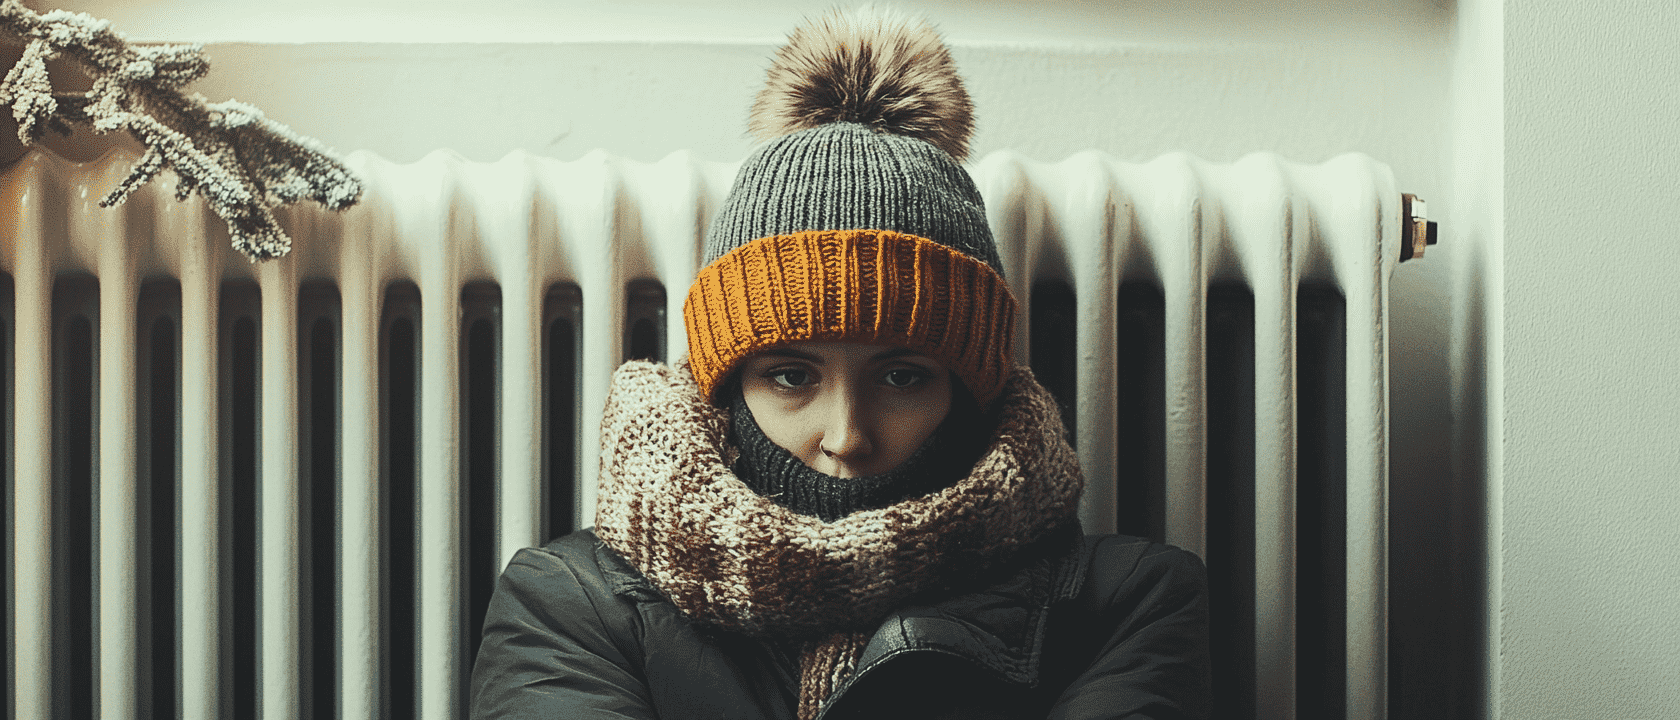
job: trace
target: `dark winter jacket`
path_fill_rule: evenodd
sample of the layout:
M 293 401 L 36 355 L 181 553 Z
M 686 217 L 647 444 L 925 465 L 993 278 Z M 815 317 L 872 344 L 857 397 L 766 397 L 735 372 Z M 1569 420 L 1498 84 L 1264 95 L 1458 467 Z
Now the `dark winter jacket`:
M 912 718 L 1204 718 L 1209 713 L 1206 579 L 1201 561 L 1190 552 L 1126 536 L 1078 537 L 1075 532 L 1046 540 L 990 577 L 898 609 L 881 622 L 853 671 L 823 711 L 824 720 Z M 793 720 L 798 696 L 797 655 L 782 643 L 716 630 L 689 621 L 616 553 L 586 529 L 516 555 L 497 583 L 472 678 L 472 717 L 484 720 L 538 719 Z

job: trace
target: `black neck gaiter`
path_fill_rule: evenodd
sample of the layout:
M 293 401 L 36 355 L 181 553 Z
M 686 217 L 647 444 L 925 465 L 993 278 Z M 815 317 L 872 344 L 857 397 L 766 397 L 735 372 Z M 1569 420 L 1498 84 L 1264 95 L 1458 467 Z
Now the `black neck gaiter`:
M 839 478 L 816 471 L 764 435 L 746 403 L 738 383 L 731 390 L 732 439 L 741 451 L 733 471 L 753 491 L 792 511 L 831 522 L 858 511 L 885 507 L 899 501 L 943 489 L 970 472 L 991 433 L 989 415 L 982 412 L 965 387 L 953 376 L 952 406 L 944 421 L 918 450 L 897 467 L 880 474 L 854 478 Z

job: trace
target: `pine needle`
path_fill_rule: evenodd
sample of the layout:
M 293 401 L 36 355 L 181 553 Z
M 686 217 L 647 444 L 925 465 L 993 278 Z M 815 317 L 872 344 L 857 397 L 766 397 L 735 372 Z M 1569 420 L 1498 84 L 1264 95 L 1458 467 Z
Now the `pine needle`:
M 234 248 L 256 261 L 287 255 L 292 243 L 275 218 L 272 208 L 307 198 L 335 211 L 356 204 L 362 192 L 361 182 L 323 145 L 265 117 L 257 107 L 231 100 L 210 105 L 201 95 L 185 93 L 181 88 L 205 75 L 209 67 L 199 44 L 134 47 L 104 19 L 58 10 L 36 15 L 17 0 L 0 0 L 0 37 L 25 44 L 24 54 L 0 82 L 0 105 L 9 105 L 18 125 L 19 141 L 34 145 L 48 128 L 63 130 L 70 124 L 89 126 L 98 133 L 127 131 L 147 148 L 129 176 L 100 203 L 107 207 L 120 203 L 166 168 L 177 175 L 176 199 L 184 200 L 196 191 L 228 225 Z M 45 62 L 63 56 L 75 61 L 94 81 L 87 93 L 54 93 Z

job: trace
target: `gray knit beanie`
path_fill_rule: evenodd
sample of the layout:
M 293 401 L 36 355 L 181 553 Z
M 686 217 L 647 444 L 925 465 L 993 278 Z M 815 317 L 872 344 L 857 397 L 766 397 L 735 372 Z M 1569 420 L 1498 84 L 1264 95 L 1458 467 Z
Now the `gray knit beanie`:
M 982 198 L 968 173 L 950 154 L 923 140 L 880 132 L 855 122 L 836 122 L 778 137 L 746 159 L 709 230 L 702 263 L 709 264 L 733 249 L 757 239 L 802 231 L 868 229 L 891 230 L 932 240 L 983 262 L 1002 274 L 1002 267 L 985 214 Z
M 1008 289 L 979 191 L 962 165 L 973 128 L 972 104 L 942 40 L 929 25 L 889 12 L 867 10 L 829 15 L 795 30 L 778 54 L 752 112 L 751 128 L 769 142 L 746 159 L 707 234 L 702 268 L 684 304 L 690 368 L 710 399 L 738 361 L 758 350 L 801 341 L 841 341 L 908 346 L 950 367 L 983 405 L 995 398 L 1010 367 L 1015 301 Z

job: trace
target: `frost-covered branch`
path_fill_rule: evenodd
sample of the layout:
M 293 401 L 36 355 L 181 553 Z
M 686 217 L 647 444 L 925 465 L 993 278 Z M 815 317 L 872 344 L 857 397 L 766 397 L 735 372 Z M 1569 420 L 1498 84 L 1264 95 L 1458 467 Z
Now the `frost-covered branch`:
M 232 100 L 211 104 L 197 93 L 187 94 L 181 89 L 209 71 L 200 45 L 132 46 L 104 20 L 60 10 L 36 14 L 16 0 L 0 0 L 0 40 L 26 44 L 22 56 L 0 82 L 0 106 L 9 106 L 18 124 L 19 141 L 32 145 L 49 128 L 68 133 L 70 123 L 86 124 L 101 134 L 125 129 L 147 148 L 130 175 L 100 203 L 104 206 L 116 205 L 167 167 L 178 175 L 177 198 L 184 199 L 196 190 L 229 225 L 233 247 L 257 261 L 287 254 L 291 243 L 272 214 L 272 207 L 307 198 L 335 211 L 356 204 L 362 190 L 360 181 L 322 145 L 264 117 L 258 108 Z M 94 82 L 87 93 L 54 93 L 45 63 L 61 55 L 78 63 Z

